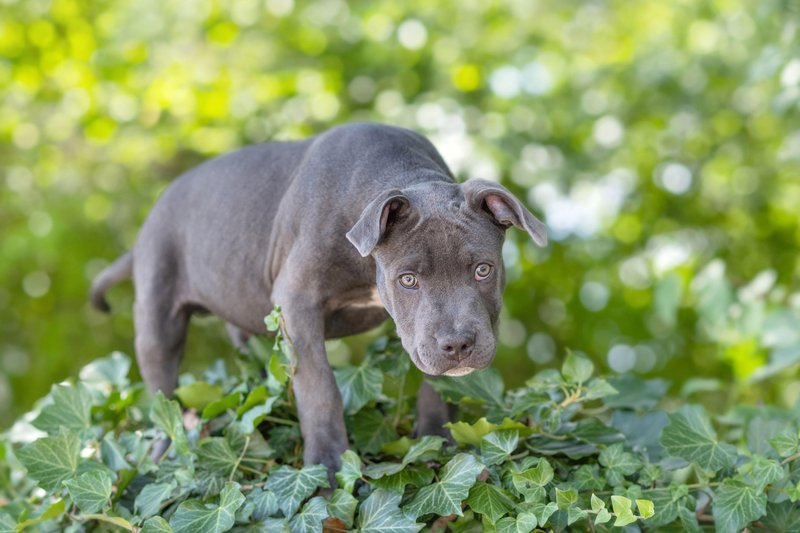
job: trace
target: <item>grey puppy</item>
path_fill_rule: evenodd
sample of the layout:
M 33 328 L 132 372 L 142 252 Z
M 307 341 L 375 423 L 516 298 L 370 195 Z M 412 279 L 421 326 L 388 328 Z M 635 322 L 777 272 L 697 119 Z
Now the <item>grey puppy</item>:
M 375 124 L 342 125 L 305 141 L 259 144 L 213 159 L 180 176 L 161 196 L 142 227 L 132 250 L 119 258 L 94 280 L 90 299 L 99 310 L 109 310 L 103 294 L 111 286 L 132 275 L 135 285 L 135 350 L 140 371 L 148 388 L 170 394 L 175 388 L 191 314 L 200 311 L 213 313 L 226 321 L 232 338 L 240 347 L 249 335 L 266 333 L 263 318 L 279 303 L 297 356 L 294 383 L 306 464 L 323 463 L 331 475 L 340 467 L 340 456 L 348 447 L 341 398 L 326 356 L 324 340 L 366 332 L 392 316 L 403 345 L 417 367 L 427 375 L 460 376 L 489 365 L 495 353 L 497 322 L 501 306 L 504 275 L 501 253 L 505 230 L 512 225 L 526 230 L 537 244 L 546 245 L 546 228 L 512 194 L 494 182 L 474 179 L 459 185 L 430 141 L 409 130 Z M 441 433 L 448 409 L 431 388 L 424 384 L 419 397 L 419 434 Z

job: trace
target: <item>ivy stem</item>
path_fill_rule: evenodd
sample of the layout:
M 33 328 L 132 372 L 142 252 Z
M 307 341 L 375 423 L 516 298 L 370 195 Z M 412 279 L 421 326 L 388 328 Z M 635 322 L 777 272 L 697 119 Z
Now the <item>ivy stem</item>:
M 250 434 L 246 438 L 242 451 L 239 456 L 229 476 L 229 481 L 232 481 L 236 471 L 240 466 L 243 458 L 249 446 L 250 442 Z
M 781 463 L 781 465 L 785 465 L 794 461 L 798 459 L 800 459 L 800 452 L 799 452 L 784 459 Z
M 400 383 L 398 396 L 397 403 L 397 407 L 393 421 L 393 429 L 396 430 L 399 423 L 402 412 L 402 408 L 404 399 L 405 388 L 406 378 L 406 374 L 404 374 Z
M 69 518 L 76 522 L 83 522 L 93 520 L 101 522 L 105 522 L 132 532 L 137 531 L 135 527 L 131 525 L 126 526 L 121 524 L 112 517 L 107 516 L 100 514 L 87 514 L 78 516 L 71 513 L 68 513 Z
M 262 418 L 266 421 L 269 421 L 275 423 L 291 426 L 296 426 L 297 422 L 287 419 L 267 415 Z

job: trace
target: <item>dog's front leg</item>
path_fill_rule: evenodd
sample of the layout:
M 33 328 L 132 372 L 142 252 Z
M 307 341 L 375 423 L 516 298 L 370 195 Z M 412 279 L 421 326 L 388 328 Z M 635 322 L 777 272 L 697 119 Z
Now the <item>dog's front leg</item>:
M 348 448 L 348 443 L 344 420 L 342 399 L 326 355 L 324 340 L 324 322 L 321 307 L 305 306 L 301 303 L 285 305 L 283 311 L 287 334 L 294 347 L 296 362 L 293 384 L 304 443 L 304 464 L 322 464 L 327 467 L 331 488 L 335 487 L 335 474 L 341 466 L 341 454 Z

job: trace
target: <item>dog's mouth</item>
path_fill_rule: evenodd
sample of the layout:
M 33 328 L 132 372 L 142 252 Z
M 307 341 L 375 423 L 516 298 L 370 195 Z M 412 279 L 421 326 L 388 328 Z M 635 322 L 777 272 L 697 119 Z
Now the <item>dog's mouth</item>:
M 470 367 L 456 367 L 458 368 L 453 368 L 442 373 L 442 375 L 453 377 L 459 377 L 467 375 L 475 371 L 477 369 Z

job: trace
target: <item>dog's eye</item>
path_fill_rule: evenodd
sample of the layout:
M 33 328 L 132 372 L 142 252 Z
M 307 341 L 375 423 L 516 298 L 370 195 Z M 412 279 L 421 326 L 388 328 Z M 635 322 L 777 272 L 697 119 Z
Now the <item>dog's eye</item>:
M 486 263 L 483 263 L 478 265 L 475 271 L 475 278 L 478 282 L 484 280 L 488 278 L 492 271 L 492 266 Z
M 413 289 L 417 288 L 418 282 L 416 276 L 410 273 L 402 274 L 399 279 L 400 283 L 404 288 Z

